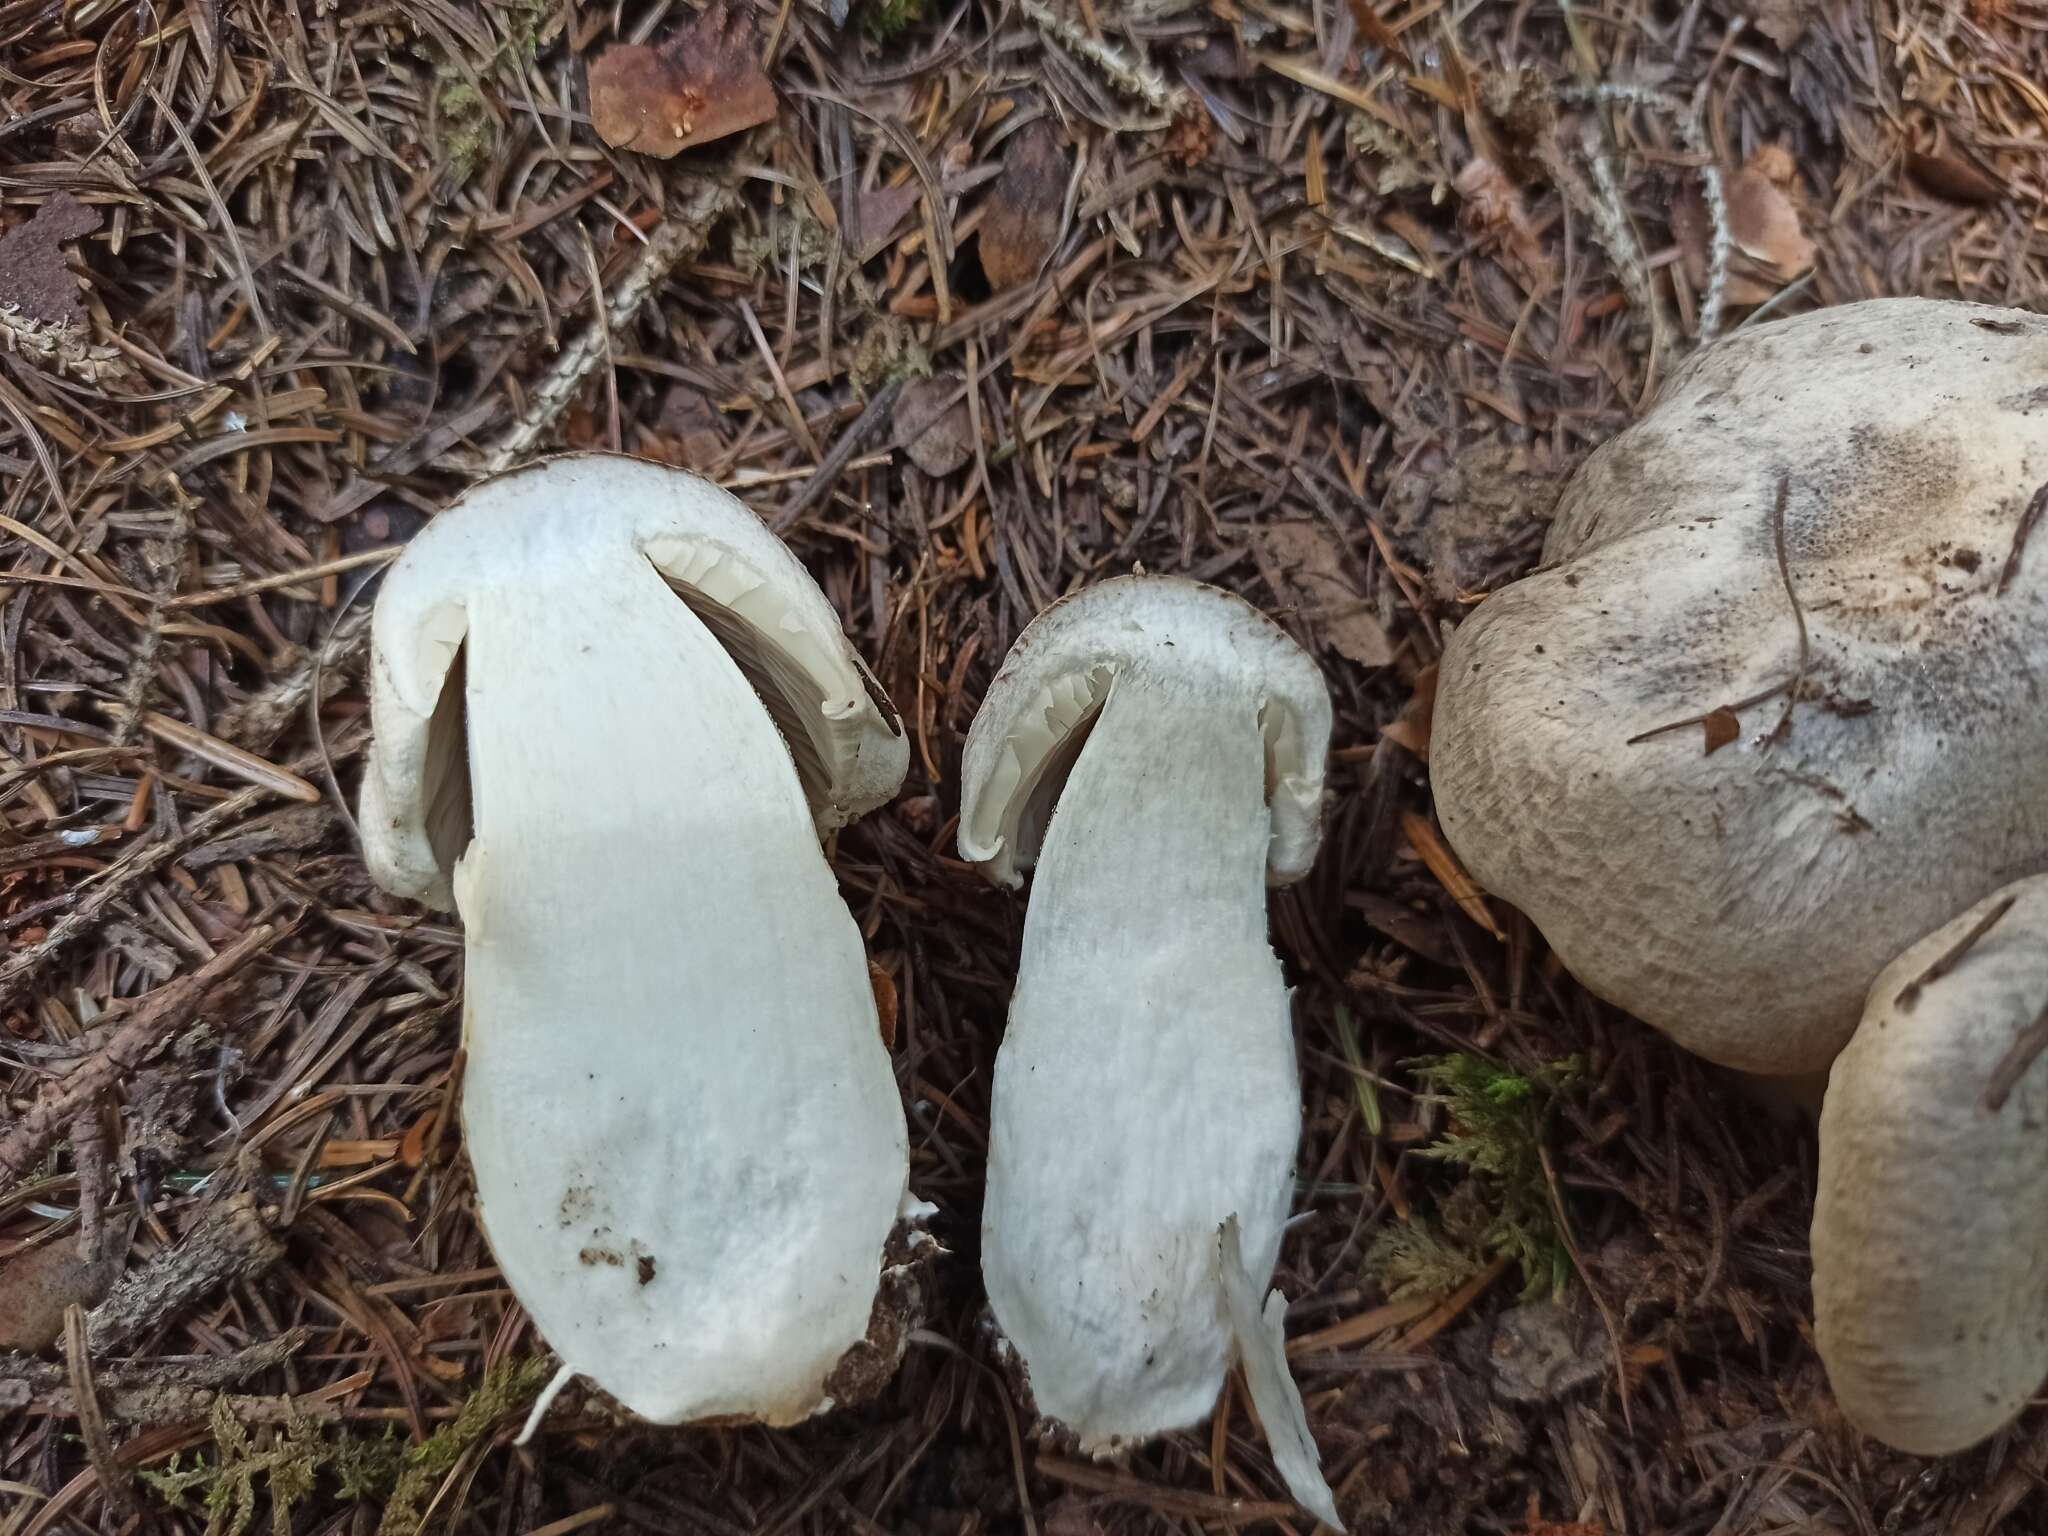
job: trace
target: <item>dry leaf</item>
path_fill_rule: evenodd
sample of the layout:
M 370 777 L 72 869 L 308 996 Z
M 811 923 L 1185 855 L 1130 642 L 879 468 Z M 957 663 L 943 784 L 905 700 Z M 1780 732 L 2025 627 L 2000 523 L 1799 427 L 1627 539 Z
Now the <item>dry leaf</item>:
M 621 44 L 608 49 L 588 70 L 592 121 L 604 143 L 664 160 L 685 149 L 719 139 L 773 120 L 778 105 L 774 90 L 760 68 L 757 43 L 747 13 L 729 0 L 717 0 L 661 44 Z
M 885 1049 L 893 1051 L 896 1042 L 899 1008 L 898 990 L 888 970 L 872 959 L 868 959 L 868 969 L 877 1012 L 880 1033 Z
M 1035 281 L 1058 239 L 1071 163 L 1050 120 L 1042 118 L 1017 131 L 1008 144 L 1001 173 L 991 187 L 979 233 L 979 260 L 992 290 L 998 292 Z
M 1779 184 L 1750 166 L 1726 179 L 1725 190 L 1730 235 L 1736 249 L 1787 282 L 1812 268 L 1817 250 L 1803 232 L 1797 210 Z
M 79 282 L 66 265 L 63 243 L 86 236 L 100 227 L 100 215 L 68 193 L 58 192 L 47 199 L 27 222 L 0 237 L 0 305 L 17 319 L 41 325 L 82 326 L 86 317 L 79 296 Z
M 1381 734 L 1405 749 L 1421 761 L 1428 762 L 1438 678 L 1438 665 L 1432 662 L 1417 674 L 1412 695 L 1398 716 L 1384 727 Z
M 681 468 L 704 472 L 725 449 L 719 414 L 701 391 L 688 385 L 674 384 L 667 390 L 653 427 L 640 429 L 640 452 L 647 457 Z
M 1345 566 L 1343 552 L 1334 535 L 1318 521 L 1296 520 L 1259 525 L 1253 540 L 1253 552 L 1262 576 L 1282 605 L 1297 608 L 1334 650 L 1360 666 L 1375 668 L 1389 664 L 1394 651 L 1371 605 L 1362 597 Z
M 1740 718 L 1731 710 L 1723 706 L 1711 712 L 1703 719 L 1704 739 L 1704 755 L 1710 755 L 1738 739 L 1741 733 Z
M 873 189 L 859 193 L 852 215 L 844 232 L 847 245 L 858 263 L 863 264 L 880 254 L 896 237 L 916 207 L 921 191 L 921 184 L 913 179 L 899 186 Z
M 893 437 L 923 473 L 938 479 L 961 469 L 972 455 L 974 444 L 971 420 L 964 398 L 962 378 L 956 374 L 945 374 L 926 379 L 913 380 L 904 387 L 892 412 Z
M 46 1348 L 61 1335 L 66 1308 L 74 1304 L 89 1308 L 101 1300 L 118 1272 L 123 1249 L 115 1246 L 112 1255 L 93 1262 L 81 1256 L 84 1239 L 75 1235 L 58 1239 L 18 1254 L 0 1266 L 0 1351 L 34 1352 Z
M 1483 156 L 1473 156 L 1458 173 L 1454 184 L 1463 204 L 1464 219 L 1476 234 L 1500 233 L 1501 251 L 1513 276 L 1529 294 L 1549 287 L 1549 268 L 1539 236 L 1528 215 L 1522 196 L 1499 165 Z
M 1928 154 L 1914 151 L 1907 154 L 1906 167 L 1909 175 L 1924 188 L 1951 201 L 1968 204 L 1996 203 L 2006 199 L 2009 192 L 2003 183 L 1982 169 L 1952 154 Z

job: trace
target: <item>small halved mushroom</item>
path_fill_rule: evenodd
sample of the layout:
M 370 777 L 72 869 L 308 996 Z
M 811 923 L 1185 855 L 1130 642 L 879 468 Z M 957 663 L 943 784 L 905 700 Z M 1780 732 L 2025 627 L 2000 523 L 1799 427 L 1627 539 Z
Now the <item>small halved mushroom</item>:
M 1524 910 L 1581 982 L 1711 1060 L 1763 1073 L 1823 1068 L 1847 1039 L 1875 974 L 1915 938 L 2048 856 L 2048 724 L 2035 695 L 2048 662 L 2048 533 L 2027 542 L 2048 490 L 2048 316 L 1953 303 L 1882 300 L 1744 330 L 1697 356 L 1647 417 L 1596 452 L 1563 495 L 1538 573 L 1490 595 L 1454 633 L 1441 663 L 1430 764 L 1445 835 L 1479 882 Z
M 665 1422 L 734 1416 L 786 1425 L 832 1405 L 835 1367 L 851 1355 L 875 1377 L 869 1333 L 887 1241 L 908 1204 L 905 1120 L 873 1003 L 862 943 L 817 838 L 890 796 L 908 763 L 900 726 L 802 565 L 744 506 L 698 477 L 625 458 L 582 454 L 541 463 L 474 487 L 415 538 L 387 577 L 373 616 L 373 746 L 360 805 L 366 862 L 387 890 L 458 909 L 466 926 L 464 1129 L 485 1230 L 508 1281 L 562 1360 L 645 1418 Z
M 1012 886 L 1036 863 L 1011 1016 L 995 1069 L 982 1264 L 994 1317 L 1025 1366 L 1037 1411 L 1075 1433 L 1085 1451 L 1105 1452 L 1198 1422 L 1211 1411 L 1235 1348 L 1245 1355 L 1255 1403 L 1298 1500 L 1336 1524 L 1282 1356 L 1277 1316 L 1262 1316 L 1255 1300 L 1274 1270 L 1291 1198 L 1301 1107 L 1286 984 L 1268 939 L 1265 886 L 1305 875 L 1319 842 L 1322 776 L 1332 713 L 1316 666 L 1283 632 L 1239 599 L 1189 580 L 1137 577 L 1111 580 L 1052 606 L 1023 632 L 991 686 L 965 746 L 959 849 L 991 879 Z
M 1816 1336 L 1836 1397 L 1853 1424 L 1895 1447 L 1927 1456 L 1961 1451 L 2011 1422 L 2048 1377 L 2048 1062 L 2039 1059 L 2048 1006 L 2048 875 L 2007 886 L 1906 951 L 1878 977 L 1856 1034 L 1834 1063 L 1821 1120 L 1819 1184 L 1811 1235 Z

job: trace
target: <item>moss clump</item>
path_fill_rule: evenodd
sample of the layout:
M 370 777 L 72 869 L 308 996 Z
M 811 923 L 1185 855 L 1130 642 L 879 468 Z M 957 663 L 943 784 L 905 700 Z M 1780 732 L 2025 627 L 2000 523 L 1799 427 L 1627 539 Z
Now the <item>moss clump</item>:
M 324 1435 L 316 1423 L 288 1409 L 284 1425 L 261 1447 L 235 1416 L 225 1394 L 216 1398 L 210 1417 L 217 1459 L 186 1466 L 176 1457 L 163 1469 L 142 1471 L 139 1478 L 175 1511 L 207 1514 L 205 1536 L 244 1536 L 254 1521 L 260 1490 L 269 1494 L 272 1536 L 291 1536 L 293 1507 L 312 1493 L 321 1474 L 332 1477 L 343 1500 L 385 1505 L 378 1536 L 417 1536 L 424 1526 L 424 1511 L 450 1470 L 507 1416 L 526 1410 L 547 1380 L 549 1369 L 545 1359 L 530 1357 L 495 1366 L 453 1419 L 419 1446 L 402 1446 L 391 1429 L 373 1439 L 339 1427 Z
M 866 36 L 877 42 L 892 40 L 926 15 L 925 0 L 868 0 L 862 8 L 861 27 Z
M 481 91 L 462 78 L 446 78 L 438 93 L 437 102 L 444 180 L 458 185 L 468 180 L 486 161 L 495 143 L 495 124 Z
M 247 1429 L 236 1419 L 225 1394 L 215 1398 L 210 1418 L 218 1459 L 211 1467 L 202 1460 L 182 1469 L 176 1457 L 166 1470 L 141 1472 L 141 1479 L 176 1510 L 190 1511 L 189 1501 L 195 1494 L 207 1515 L 206 1536 L 243 1536 L 254 1521 L 260 1482 L 270 1495 L 272 1536 L 291 1536 L 291 1512 L 294 1505 L 313 1491 L 320 1470 L 333 1452 L 311 1421 L 290 1410 L 280 1431 L 260 1450 Z
M 878 313 L 861 334 L 848 365 L 850 378 L 857 392 L 866 397 L 878 383 L 899 375 L 910 377 L 930 377 L 933 365 L 931 352 L 921 339 L 915 327 L 900 317 Z
M 1558 1096 L 1573 1090 L 1584 1072 L 1579 1057 L 1555 1061 L 1527 1074 L 1513 1072 L 1470 1054 L 1456 1053 L 1409 1062 L 1430 1097 L 1446 1106 L 1450 1123 L 1444 1135 L 1420 1154 L 1463 1166 L 1474 1176 L 1440 1204 L 1434 1224 L 1423 1217 L 1381 1233 L 1367 1256 L 1367 1269 L 1391 1296 L 1428 1294 L 1457 1288 L 1495 1257 L 1507 1257 L 1521 1268 L 1525 1295 L 1562 1291 L 1571 1271 L 1569 1251 L 1559 1228 L 1543 1163 L 1543 1146 L 1550 1110 Z
M 379 1536 L 417 1536 L 424 1526 L 423 1512 L 444 1479 L 466 1453 L 508 1416 L 526 1411 L 545 1384 L 551 1372 L 544 1357 L 527 1357 L 502 1363 L 492 1369 L 455 1418 L 426 1441 L 406 1451 L 377 1531 Z

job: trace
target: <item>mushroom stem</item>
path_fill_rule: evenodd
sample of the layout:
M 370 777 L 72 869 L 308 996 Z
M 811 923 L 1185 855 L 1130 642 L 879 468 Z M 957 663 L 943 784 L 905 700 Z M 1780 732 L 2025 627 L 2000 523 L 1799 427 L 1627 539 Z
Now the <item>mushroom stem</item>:
M 995 1084 L 983 1265 L 996 1318 L 1030 1364 L 1037 1407 L 1075 1430 L 1089 1450 L 1186 1426 L 1209 1413 L 1229 1364 L 1232 1339 L 1217 1281 L 1216 1227 L 1235 1214 L 1252 1283 L 1272 1273 L 1288 1208 L 1300 1102 L 1286 987 L 1265 931 L 1265 867 L 1271 832 L 1259 695 L 1252 680 L 1182 677 L 1134 663 L 1119 670 L 1068 779 L 1038 858 L 1016 990 Z M 1101 1253 L 1143 1254 L 1129 1285 L 1105 1286 Z M 1127 1126 L 1123 1166 L 1103 1166 L 1101 1125 Z

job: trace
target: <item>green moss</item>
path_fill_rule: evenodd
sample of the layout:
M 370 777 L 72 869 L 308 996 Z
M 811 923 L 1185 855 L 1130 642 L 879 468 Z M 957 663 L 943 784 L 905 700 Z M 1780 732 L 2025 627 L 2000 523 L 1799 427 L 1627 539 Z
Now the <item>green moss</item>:
M 443 176 L 458 184 L 467 181 L 487 159 L 495 143 L 495 123 L 483 95 L 472 84 L 445 72 L 437 100 Z
M 868 37 L 878 42 L 892 39 L 926 16 L 925 0 L 866 0 L 861 13 L 861 29 Z
M 383 1434 L 375 1438 L 361 1437 L 345 1430 L 337 1438 L 330 1466 L 342 1497 L 353 1502 L 380 1502 L 391 1494 L 403 1464 L 405 1448 L 388 1425 Z
M 1433 1099 L 1445 1105 L 1450 1122 L 1443 1136 L 1420 1154 L 1467 1168 L 1473 1177 L 1440 1204 L 1434 1225 L 1423 1217 L 1383 1233 L 1368 1256 L 1368 1269 L 1392 1295 L 1453 1289 L 1495 1257 L 1508 1257 L 1521 1270 L 1525 1295 L 1562 1290 L 1571 1272 L 1569 1252 L 1558 1227 L 1542 1153 L 1550 1111 L 1558 1096 L 1574 1091 L 1584 1072 L 1579 1057 L 1553 1062 L 1530 1074 L 1515 1073 L 1471 1054 L 1456 1053 L 1408 1063 Z
M 912 324 L 901 317 L 878 313 L 860 336 L 848 365 L 850 378 L 856 390 L 865 397 L 879 383 L 896 376 L 929 377 L 933 366 L 931 353 Z
M 140 1471 L 141 1481 L 175 1511 L 207 1514 L 205 1536 L 244 1536 L 254 1522 L 260 1494 L 268 1494 L 272 1536 L 290 1536 L 292 1508 L 312 1494 L 322 1473 L 333 1479 L 343 1500 L 385 1505 L 378 1536 L 417 1536 L 424 1526 L 424 1511 L 450 1470 L 509 1415 L 526 1410 L 549 1377 L 547 1361 L 531 1357 L 501 1364 L 490 1373 L 453 1420 L 420 1445 L 405 1447 L 390 1429 L 372 1439 L 338 1426 L 324 1434 L 316 1423 L 293 1412 L 262 1445 L 235 1416 L 225 1394 L 215 1399 L 210 1422 L 215 1442 L 216 1460 L 197 1459 L 189 1468 L 175 1457 L 165 1469 Z
M 436 69 L 436 99 L 441 179 L 444 187 L 460 186 L 487 162 L 496 145 L 498 127 L 489 103 L 475 82 L 504 67 L 521 70 L 534 58 L 552 30 L 556 9 L 550 0 L 496 0 L 481 7 L 495 22 L 500 44 L 488 57 L 473 61 L 473 71 L 464 71 L 452 58 L 442 58 Z
M 142 1471 L 141 1480 L 176 1510 L 192 1513 L 194 1495 L 207 1515 L 206 1536 L 243 1536 L 255 1519 L 260 1483 L 270 1496 L 272 1536 L 291 1536 L 292 1507 L 313 1491 L 320 1470 L 332 1453 L 313 1422 L 289 1410 L 286 1421 L 261 1449 L 234 1414 L 225 1394 L 215 1398 L 210 1420 L 218 1459 L 211 1465 L 200 1459 L 190 1468 L 181 1467 L 177 1458 L 163 1471 Z
M 456 1416 L 425 1442 L 406 1451 L 378 1529 L 378 1536 L 416 1536 L 424 1528 L 423 1512 L 445 1478 L 466 1453 L 508 1416 L 526 1411 L 545 1384 L 551 1371 L 544 1357 L 525 1357 L 495 1366 Z

